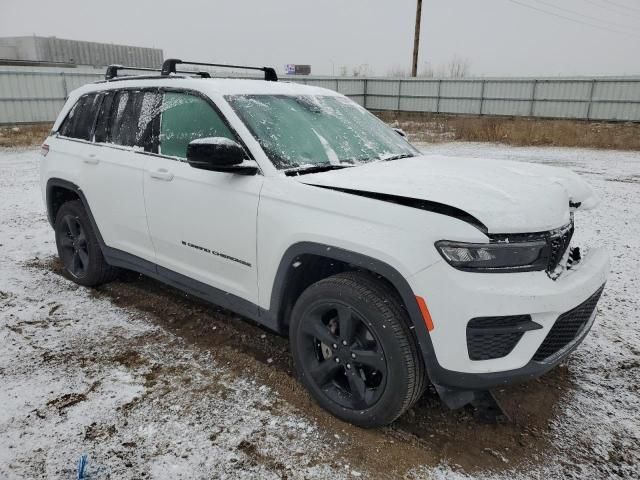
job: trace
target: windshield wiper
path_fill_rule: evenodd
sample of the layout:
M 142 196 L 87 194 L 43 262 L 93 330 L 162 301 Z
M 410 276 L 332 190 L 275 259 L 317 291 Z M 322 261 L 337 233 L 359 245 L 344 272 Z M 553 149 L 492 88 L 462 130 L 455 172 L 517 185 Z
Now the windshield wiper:
M 406 158 L 410 158 L 416 156 L 412 154 L 396 154 L 398 155 L 394 155 L 387 157 L 381 158 L 382 161 L 389 161 L 401 159 Z
M 294 176 L 327 171 L 348 168 L 355 165 L 347 165 L 323 164 L 321 165 L 311 165 L 296 167 L 292 167 L 284 171 L 287 176 Z

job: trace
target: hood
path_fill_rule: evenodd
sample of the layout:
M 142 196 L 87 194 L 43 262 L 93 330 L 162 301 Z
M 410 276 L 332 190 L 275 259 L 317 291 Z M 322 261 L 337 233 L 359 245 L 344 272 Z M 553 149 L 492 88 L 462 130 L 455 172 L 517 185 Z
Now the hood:
M 414 205 L 411 201 L 420 200 L 437 207 L 427 209 L 458 217 L 470 216 L 486 227 L 487 233 L 524 233 L 548 231 L 569 224 L 571 208 L 589 209 L 597 206 L 598 200 L 591 187 L 572 171 L 563 168 L 511 161 L 478 159 L 433 155 L 425 155 L 404 159 L 366 164 L 361 166 L 294 177 L 303 183 L 386 200 Z

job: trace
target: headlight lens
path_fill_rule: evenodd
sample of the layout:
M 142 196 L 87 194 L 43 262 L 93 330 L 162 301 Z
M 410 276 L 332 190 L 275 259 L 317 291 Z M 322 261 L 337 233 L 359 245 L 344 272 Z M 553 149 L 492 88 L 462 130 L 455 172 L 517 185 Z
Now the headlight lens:
M 521 271 L 536 271 L 545 269 L 548 262 L 547 241 L 534 241 L 511 243 L 485 243 L 481 244 L 445 241 L 438 241 L 435 245 L 439 252 L 448 263 L 459 270 L 480 272 Z

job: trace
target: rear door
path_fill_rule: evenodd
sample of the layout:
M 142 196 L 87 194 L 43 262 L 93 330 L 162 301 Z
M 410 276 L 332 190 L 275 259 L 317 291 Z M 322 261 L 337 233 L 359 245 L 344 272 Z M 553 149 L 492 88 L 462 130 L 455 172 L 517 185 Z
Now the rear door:
M 187 143 L 195 139 L 209 137 L 225 137 L 241 142 L 211 100 L 194 92 L 182 91 L 166 91 L 163 98 L 161 118 L 159 122 L 159 134 L 158 155 L 149 158 L 144 179 L 144 189 L 150 233 L 156 249 L 158 265 L 255 303 L 257 299 L 256 246 L 256 223 L 259 194 L 263 181 L 263 175 L 248 176 L 195 169 L 186 162 Z
M 83 178 L 86 171 L 86 161 L 92 153 L 92 142 L 93 130 L 102 98 L 102 93 L 93 92 L 82 96 L 78 99 L 61 124 L 56 137 L 52 143 L 48 159 L 51 169 L 51 176 L 58 176 L 75 182 L 82 187 Z
M 140 90 L 124 89 L 117 91 L 108 91 L 103 97 L 95 129 L 94 144 L 84 163 L 85 167 L 83 190 L 103 238 L 107 246 L 129 253 L 149 261 L 155 261 L 155 254 L 147 226 L 143 192 L 143 174 L 148 156 L 144 153 L 152 151 L 153 140 L 152 136 L 154 112 L 159 103 L 159 92 L 155 90 Z

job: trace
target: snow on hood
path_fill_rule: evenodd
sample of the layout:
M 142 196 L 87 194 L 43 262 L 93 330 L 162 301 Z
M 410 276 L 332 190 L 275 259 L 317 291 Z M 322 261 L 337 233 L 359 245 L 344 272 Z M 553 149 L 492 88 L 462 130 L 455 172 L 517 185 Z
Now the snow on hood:
M 397 196 L 440 203 L 465 211 L 483 223 L 490 233 L 522 233 L 547 231 L 566 225 L 570 220 L 570 204 L 581 209 L 592 209 L 599 201 L 590 186 L 572 171 L 563 168 L 511 161 L 490 160 L 434 155 L 423 155 L 415 157 L 385 162 L 377 162 L 354 167 L 295 177 L 305 184 Z

